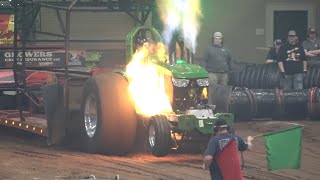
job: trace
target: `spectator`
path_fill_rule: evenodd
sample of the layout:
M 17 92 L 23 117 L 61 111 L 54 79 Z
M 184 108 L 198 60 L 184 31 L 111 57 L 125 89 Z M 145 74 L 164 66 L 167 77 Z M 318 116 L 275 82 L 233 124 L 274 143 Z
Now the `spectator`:
M 281 46 L 279 50 L 278 65 L 280 71 L 282 76 L 282 83 L 283 89 L 291 89 L 293 85 L 294 90 L 295 89 L 303 89 L 303 80 L 304 76 L 307 72 L 307 64 L 305 52 L 303 48 L 300 44 L 297 43 L 297 35 L 295 31 L 291 29 L 288 33 L 288 41 Z
M 305 53 L 308 58 L 309 62 L 309 64 L 320 64 L 320 39 L 318 38 L 317 37 L 316 29 L 314 28 L 309 28 L 308 31 L 308 38 L 304 41 L 302 45 L 303 45 Z
M 268 53 L 266 59 L 266 63 L 273 63 L 277 62 L 277 58 L 279 50 L 282 44 L 282 43 L 281 39 L 276 39 L 274 42 L 274 46 L 270 48 L 270 49 Z
M 209 84 L 216 84 L 227 85 L 228 83 L 228 72 L 229 72 L 231 68 L 232 58 L 231 51 L 223 46 L 223 37 L 221 32 L 215 32 L 212 38 L 212 45 L 208 47 L 204 59 L 204 65 L 209 74 Z
M 223 180 L 223 178 L 217 162 L 216 159 L 218 154 L 223 148 L 232 138 L 236 138 L 236 142 L 238 146 L 238 150 L 241 151 L 250 150 L 252 149 L 252 145 L 251 140 L 252 142 L 253 138 L 254 137 L 248 136 L 246 144 L 243 139 L 239 136 L 233 134 L 228 131 L 228 126 L 225 120 L 219 119 L 221 120 L 217 120 L 215 124 L 213 129 L 214 131 L 214 135 L 209 141 L 205 155 L 204 160 L 203 169 L 209 169 L 211 177 L 212 180 Z

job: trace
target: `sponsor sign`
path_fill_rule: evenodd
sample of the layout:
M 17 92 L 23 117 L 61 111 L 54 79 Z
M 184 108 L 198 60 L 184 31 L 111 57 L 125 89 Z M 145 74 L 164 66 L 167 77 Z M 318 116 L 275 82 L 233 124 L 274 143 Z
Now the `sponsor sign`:
M 26 67 L 64 67 L 65 65 L 65 51 L 63 50 L 25 50 L 25 63 Z M 82 51 L 78 50 L 73 51 L 71 50 L 69 54 L 69 66 L 81 66 L 83 65 L 86 58 L 86 51 Z M 13 66 L 14 58 L 14 51 L 12 50 L 0 50 L 0 67 L 5 68 L 10 68 Z M 17 54 L 17 58 L 18 64 L 21 64 L 21 62 L 23 58 L 23 54 L 22 50 L 18 50 Z
M 14 15 L 6 14 L 0 14 L 0 46 L 3 45 L 11 45 L 13 44 L 14 36 Z

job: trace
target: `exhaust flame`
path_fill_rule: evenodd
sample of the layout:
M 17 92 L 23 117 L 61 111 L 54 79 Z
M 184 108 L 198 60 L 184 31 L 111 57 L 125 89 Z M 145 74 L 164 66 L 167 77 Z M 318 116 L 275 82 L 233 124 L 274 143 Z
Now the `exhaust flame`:
M 194 53 L 196 49 L 197 43 L 197 38 L 200 28 L 200 19 L 202 16 L 200 1 L 198 0 L 156 0 L 160 11 L 161 18 L 163 22 L 164 26 L 164 30 L 163 34 L 165 43 L 168 45 L 170 42 L 175 32 L 179 32 L 182 33 L 185 45 L 189 49 Z
M 172 108 L 168 96 L 166 93 L 165 88 L 164 75 L 160 73 L 156 66 L 157 65 L 152 64 L 148 59 L 152 49 L 156 49 L 158 56 L 164 52 L 164 46 L 160 45 L 156 46 L 151 45 L 148 47 L 144 47 L 136 52 L 133 56 L 133 58 L 126 68 L 126 74 L 129 79 L 129 90 L 133 97 L 135 104 L 137 113 L 148 117 L 159 114 L 170 113 L 172 112 Z

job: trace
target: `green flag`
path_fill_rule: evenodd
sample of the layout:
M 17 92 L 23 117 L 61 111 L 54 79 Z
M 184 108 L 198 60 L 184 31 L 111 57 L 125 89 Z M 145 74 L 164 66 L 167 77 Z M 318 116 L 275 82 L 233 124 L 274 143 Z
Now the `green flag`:
M 296 169 L 300 168 L 301 154 L 302 127 L 301 125 L 296 127 L 287 129 L 275 132 L 264 134 L 264 142 L 266 146 L 266 149 L 268 168 L 269 171 L 273 170 L 286 169 Z

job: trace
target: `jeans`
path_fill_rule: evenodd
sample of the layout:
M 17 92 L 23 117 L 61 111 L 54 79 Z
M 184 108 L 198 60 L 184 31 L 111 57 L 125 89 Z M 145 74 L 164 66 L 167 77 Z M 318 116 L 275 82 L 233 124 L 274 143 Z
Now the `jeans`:
M 208 75 L 209 79 L 209 84 L 215 84 L 228 85 L 228 74 L 227 72 L 223 73 L 210 73 L 209 71 Z
M 302 73 L 297 73 L 299 74 L 287 75 L 287 79 L 282 78 L 281 81 L 282 90 L 283 89 L 293 89 L 291 88 L 296 89 L 303 89 L 303 84 L 304 74 Z

